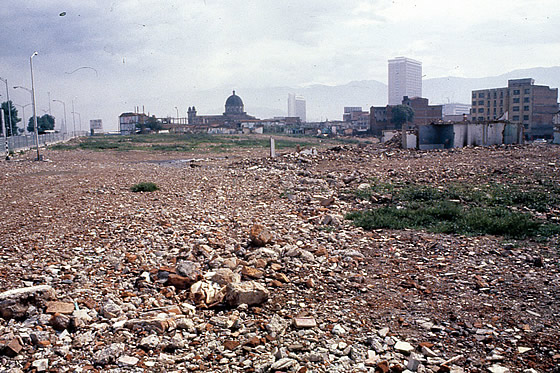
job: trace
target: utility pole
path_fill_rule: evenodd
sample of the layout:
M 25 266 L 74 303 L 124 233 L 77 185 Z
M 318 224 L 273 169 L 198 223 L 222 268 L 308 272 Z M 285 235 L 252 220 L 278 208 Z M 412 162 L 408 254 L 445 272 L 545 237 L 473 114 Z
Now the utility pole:
M 10 101 L 9 94 L 7 78 L 6 79 L 0 78 L 0 80 L 4 82 L 6 86 L 7 101 L 7 105 L 9 121 L 9 125 L 11 135 L 14 135 L 11 133 L 12 131 L 12 125 L 11 106 L 12 106 Z M 4 127 L 8 128 L 8 126 L 6 126 Z
M 38 123 L 37 125 L 36 103 L 34 84 L 33 65 L 32 60 L 33 62 L 33 57 L 37 55 L 39 53 L 35 51 L 31 56 L 30 59 L 31 78 L 32 88 L 33 113 L 34 127 L 35 136 L 36 142 L 37 157 L 37 161 L 43 160 L 42 159 L 39 150 Z

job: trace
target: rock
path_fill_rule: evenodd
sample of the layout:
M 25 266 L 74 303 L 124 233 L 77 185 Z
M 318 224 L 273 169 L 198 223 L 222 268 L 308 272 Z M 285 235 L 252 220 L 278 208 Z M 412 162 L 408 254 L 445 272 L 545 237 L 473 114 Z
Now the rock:
M 277 370 L 284 371 L 290 369 L 294 369 L 299 365 L 296 360 L 289 358 L 283 358 L 273 363 L 269 370 L 273 371 Z
M 510 371 L 509 369 L 501 366 L 497 364 L 495 364 L 488 368 L 488 370 L 492 373 L 509 373 Z
M 272 234 L 268 230 L 268 229 L 263 226 L 259 224 L 254 224 L 250 230 L 250 240 L 254 246 L 264 246 L 268 244 L 272 241 Z
M 112 299 L 106 299 L 102 306 L 100 314 L 107 318 L 113 318 L 117 317 L 123 312 L 121 307 L 115 303 Z
M 33 361 L 33 362 L 31 366 L 36 369 L 37 372 L 43 372 L 47 370 L 48 369 L 49 361 L 48 359 L 41 359 Z
M 233 283 L 237 283 L 241 282 L 241 276 L 237 273 L 233 272 L 231 269 L 227 268 L 221 268 L 217 270 L 216 270 L 214 275 L 212 276 L 211 281 L 212 281 L 222 286 L 226 286 L 228 284 Z
M 0 316 L 5 319 L 17 318 L 16 319 L 24 318 L 27 312 L 29 305 L 33 305 L 41 308 L 45 306 L 47 301 L 55 297 L 55 291 L 50 285 L 40 285 L 39 286 L 35 286 L 9 290 L 2 293 L 0 293 Z
M 410 354 L 413 350 L 414 352 L 414 348 L 410 343 L 402 341 L 398 341 L 394 346 L 394 349 L 401 352 L 406 354 Z
M 118 365 L 123 366 L 135 366 L 139 361 L 139 359 L 135 357 L 126 355 L 118 358 L 117 363 Z
M 143 349 L 146 350 L 150 350 L 154 349 L 159 345 L 160 341 L 159 337 L 156 335 L 150 335 L 141 339 L 138 346 Z
M 93 357 L 95 364 L 100 365 L 106 365 L 115 362 L 118 357 L 124 352 L 125 348 L 125 343 L 112 343 L 112 344 L 96 352 Z
M 50 318 L 49 323 L 54 329 L 60 331 L 68 329 L 71 320 L 70 316 L 63 314 L 56 313 Z
M 314 318 L 310 317 L 297 317 L 295 318 L 294 319 L 294 326 L 297 328 L 313 328 L 317 326 L 317 324 Z
M 414 357 L 410 357 L 407 363 L 407 369 L 411 371 L 416 372 L 421 363 L 421 361 L 420 361 Z
M 231 306 L 239 306 L 240 304 L 255 305 L 260 304 L 268 300 L 269 294 L 268 290 L 262 284 L 252 281 L 245 282 L 227 284 L 225 298 L 227 303 Z
M 71 314 L 74 312 L 75 308 L 74 304 L 69 302 L 48 301 L 46 305 L 47 305 L 46 313 L 50 313 L 55 314 L 55 313 L 66 314 Z
M 336 335 L 341 336 L 346 334 L 346 330 L 339 324 L 335 324 L 331 331 L 331 332 Z
M 269 321 L 266 326 L 266 330 L 270 333 L 274 333 L 278 335 L 282 335 L 288 327 L 289 325 L 289 321 L 276 314 L 274 314 L 272 318 Z
M 265 272 L 256 268 L 245 266 L 243 266 L 241 273 L 243 276 L 251 278 L 258 279 L 263 278 Z
M 23 348 L 20 342 L 19 338 L 13 338 L 5 347 L 3 353 L 11 357 L 13 357 L 20 353 Z M 2 352 L 1 350 L 0 353 Z
M 195 283 L 191 286 L 190 292 L 190 296 L 193 301 L 198 307 L 205 308 L 212 307 L 222 302 L 226 293 L 226 287 L 222 287 L 218 284 L 207 280 L 203 280 Z
M 176 272 L 179 276 L 186 277 L 191 284 L 192 284 L 202 279 L 202 274 L 200 268 L 200 264 L 192 261 L 182 260 L 177 263 L 176 268 Z
M 74 310 L 72 314 L 72 326 L 76 329 L 78 329 L 86 326 L 92 321 L 92 317 L 89 314 L 89 310 L 85 309 L 81 309 L 77 310 Z
M 230 340 L 226 340 L 223 345 L 225 349 L 231 350 L 232 351 L 240 345 L 240 342 L 238 341 Z

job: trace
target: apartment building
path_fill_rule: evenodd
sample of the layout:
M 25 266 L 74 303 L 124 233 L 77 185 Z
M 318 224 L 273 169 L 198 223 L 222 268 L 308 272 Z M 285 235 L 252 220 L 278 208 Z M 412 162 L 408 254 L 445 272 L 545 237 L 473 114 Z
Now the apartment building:
M 472 91 L 472 99 L 471 120 L 479 122 L 506 119 L 513 123 L 523 123 L 526 139 L 531 140 L 537 138 L 553 138 L 553 125 L 552 120 L 553 116 L 558 110 L 558 89 L 534 84 L 534 79 L 525 78 L 508 80 L 508 87 L 478 90 Z

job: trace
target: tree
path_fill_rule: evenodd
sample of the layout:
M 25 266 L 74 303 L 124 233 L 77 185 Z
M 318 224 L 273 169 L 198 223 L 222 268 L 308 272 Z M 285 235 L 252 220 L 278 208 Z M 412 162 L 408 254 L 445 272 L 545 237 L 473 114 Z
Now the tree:
M 405 150 L 407 147 L 407 141 L 406 128 L 405 123 L 413 121 L 414 116 L 414 112 L 412 108 L 406 105 L 398 105 L 393 107 L 391 111 L 392 117 L 391 122 L 401 127 L 402 133 L 402 146 Z
M 43 134 L 48 130 L 52 130 L 54 129 L 55 121 L 55 117 L 48 114 L 46 114 L 41 117 L 37 117 L 37 129 L 39 134 Z M 28 132 L 34 132 L 34 124 L 33 117 L 29 117 L 29 122 L 27 128 Z
M 139 123 L 136 124 L 137 129 L 139 129 L 141 133 L 146 133 L 150 131 L 156 132 L 162 129 L 162 126 L 160 121 L 155 116 L 149 117 L 146 120 L 145 118 L 141 118 Z
M 18 117 L 18 112 L 11 100 L 1 104 L 1 108 L 4 112 L 4 116 L 7 122 L 10 120 L 9 112 L 11 112 L 11 127 L 9 124 L 7 131 L 7 136 L 17 135 L 18 131 L 17 123 L 22 120 Z M 3 133 L 5 126 L 0 116 L 1 129 L 0 133 Z

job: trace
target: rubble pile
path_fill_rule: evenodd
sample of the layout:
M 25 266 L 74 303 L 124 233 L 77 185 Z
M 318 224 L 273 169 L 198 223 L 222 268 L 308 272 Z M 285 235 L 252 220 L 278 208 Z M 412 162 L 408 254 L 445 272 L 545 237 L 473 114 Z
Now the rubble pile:
M 0 244 L 0 367 L 7 372 L 103 371 L 122 372 L 164 371 L 277 372 L 560 372 L 560 277 L 558 239 L 517 241 L 495 236 L 470 237 L 413 231 L 363 230 L 345 219 L 346 212 L 366 208 L 374 202 L 356 198 L 352 192 L 378 182 L 422 183 L 437 186 L 451 179 L 472 183 L 511 182 L 514 177 L 529 183 L 558 182 L 560 148 L 523 146 L 420 152 L 369 145 L 342 145 L 307 153 L 287 153 L 271 159 L 256 151 L 231 154 L 226 158 L 197 159 L 198 168 L 178 159 L 176 154 L 131 152 L 47 151 L 48 162 L 36 162 L 22 157 L 0 164 L 3 220 Z M 139 182 L 155 182 L 160 190 L 150 193 L 131 193 L 130 187 Z

